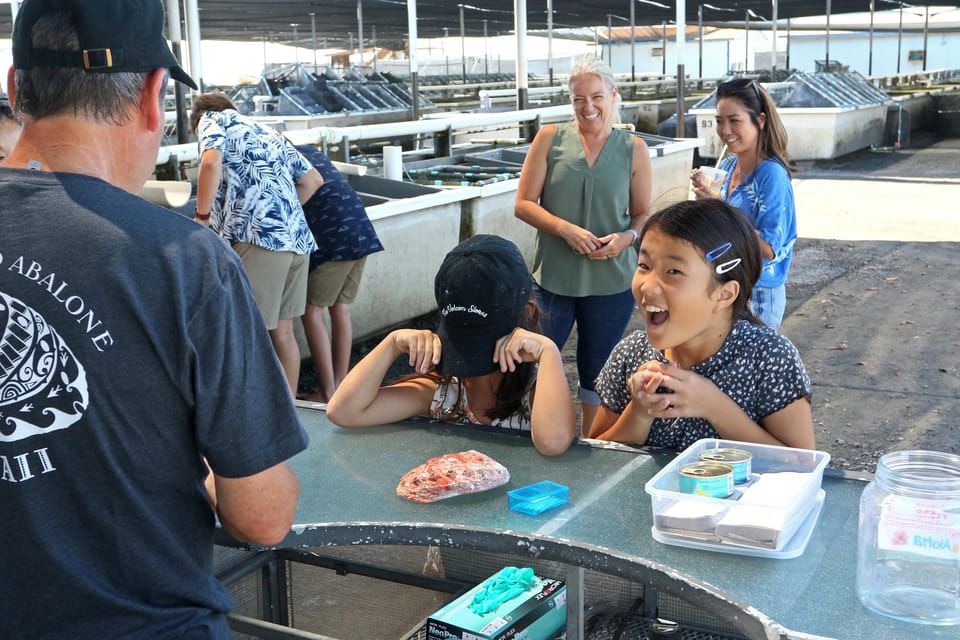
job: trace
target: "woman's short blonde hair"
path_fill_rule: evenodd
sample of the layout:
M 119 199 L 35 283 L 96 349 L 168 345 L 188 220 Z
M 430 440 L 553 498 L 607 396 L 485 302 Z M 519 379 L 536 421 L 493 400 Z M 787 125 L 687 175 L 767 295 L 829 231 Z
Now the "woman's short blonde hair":
M 620 123 L 620 107 L 621 103 L 619 92 L 615 92 L 616 82 L 612 70 L 603 60 L 591 57 L 581 59 L 570 71 L 568 82 L 568 90 L 571 94 L 572 100 L 572 87 L 575 80 L 584 75 L 593 75 L 598 77 L 603 81 L 606 91 L 612 95 L 613 101 L 613 111 L 606 117 L 610 126 Z

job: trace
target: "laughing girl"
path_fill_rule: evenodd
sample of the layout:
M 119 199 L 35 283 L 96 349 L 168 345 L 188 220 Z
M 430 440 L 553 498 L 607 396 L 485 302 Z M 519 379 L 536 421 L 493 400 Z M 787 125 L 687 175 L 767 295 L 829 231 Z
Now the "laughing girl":
M 796 347 L 785 337 L 765 326 L 751 313 L 748 303 L 761 269 L 760 245 L 750 222 L 743 214 L 717 198 L 678 203 L 652 216 L 641 232 L 638 264 L 631 289 L 646 322 L 646 330 L 636 331 L 618 342 L 596 382 L 602 403 L 589 431 L 592 438 L 682 450 L 700 438 L 718 438 L 813 449 L 814 437 L 810 403 L 811 384 Z

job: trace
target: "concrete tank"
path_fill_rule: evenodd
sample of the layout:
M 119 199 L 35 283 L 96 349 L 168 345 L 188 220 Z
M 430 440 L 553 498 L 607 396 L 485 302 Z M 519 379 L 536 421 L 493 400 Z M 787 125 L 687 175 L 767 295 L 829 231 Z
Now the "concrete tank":
M 783 83 L 762 83 L 772 97 L 788 134 L 788 153 L 793 160 L 808 160 L 829 159 L 882 143 L 887 110 L 891 100 L 886 94 L 872 86 L 859 73 L 795 73 Z M 692 108 L 690 113 L 696 116 L 697 135 L 705 141 L 699 155 L 706 158 L 718 158 L 723 146 L 715 131 L 715 115 L 716 97 L 715 92 Z
M 535 229 L 514 217 L 516 195 L 519 180 L 512 179 L 474 187 L 465 187 L 473 190 L 473 194 L 462 201 L 461 240 L 477 234 L 497 234 L 509 239 L 518 245 L 529 264 L 532 264 L 536 233 Z M 674 139 L 648 134 L 635 134 L 647 141 L 651 162 L 653 186 L 651 199 L 653 211 L 688 198 L 689 192 L 689 175 L 692 168 L 693 150 L 701 141 L 694 139 Z M 530 145 L 522 145 L 457 156 L 418 161 L 404 166 L 415 169 L 421 169 L 434 165 L 465 164 L 484 164 L 521 167 Z

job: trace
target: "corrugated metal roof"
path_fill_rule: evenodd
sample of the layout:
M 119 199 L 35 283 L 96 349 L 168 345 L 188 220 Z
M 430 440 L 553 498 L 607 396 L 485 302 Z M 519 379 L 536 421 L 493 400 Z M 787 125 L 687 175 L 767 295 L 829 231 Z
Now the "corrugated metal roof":
M 263 40 L 292 43 L 295 27 L 299 45 L 311 48 L 315 24 L 318 47 L 345 47 L 358 41 L 358 3 L 362 8 L 364 43 L 369 42 L 375 34 L 377 46 L 401 49 L 407 36 L 407 3 L 402 0 L 255 0 L 198 0 L 202 37 L 206 39 Z M 553 28 L 606 26 L 610 14 L 612 24 L 618 28 L 629 25 L 630 0 L 553 0 Z M 485 20 L 489 36 L 507 34 L 514 30 L 514 0 L 478 0 L 473 4 L 464 3 L 464 30 L 467 36 L 483 36 Z M 418 35 L 423 38 L 460 35 L 460 4 L 453 0 L 418 0 Z M 749 10 L 751 21 L 771 20 L 772 0 L 713 0 L 702 4 L 705 25 L 744 20 Z M 675 2 L 667 0 L 636 0 L 634 7 L 636 25 L 658 25 L 675 20 Z M 825 0 L 779 0 L 778 19 L 822 15 L 826 6 Z M 546 0 L 527 0 L 527 24 L 530 31 L 547 29 Z M 868 11 L 870 0 L 830 0 L 833 14 Z M 0 6 L 0 33 L 11 33 L 10 12 Z M 687 24 L 696 24 L 699 4 L 686 2 Z M 895 0 L 876 0 L 876 10 L 897 9 L 901 4 Z M 912 0 L 908 7 L 937 4 L 932 0 Z

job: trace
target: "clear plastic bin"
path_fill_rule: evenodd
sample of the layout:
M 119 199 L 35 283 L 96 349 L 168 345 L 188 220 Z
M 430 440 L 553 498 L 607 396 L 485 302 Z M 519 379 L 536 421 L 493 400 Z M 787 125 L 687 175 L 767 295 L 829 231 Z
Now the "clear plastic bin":
M 766 552 L 756 554 L 772 557 L 783 551 L 817 504 L 823 472 L 830 458 L 827 452 L 715 439 L 703 439 L 690 446 L 647 482 L 645 489 L 651 496 L 655 533 L 665 534 L 674 545 L 688 539 L 699 548 L 714 546 L 719 550 L 732 546 L 757 549 Z M 716 448 L 742 449 L 753 454 L 751 479 L 745 485 L 737 485 L 732 495 L 725 499 L 682 493 L 679 486 L 679 468 L 689 463 L 697 462 L 702 451 Z

